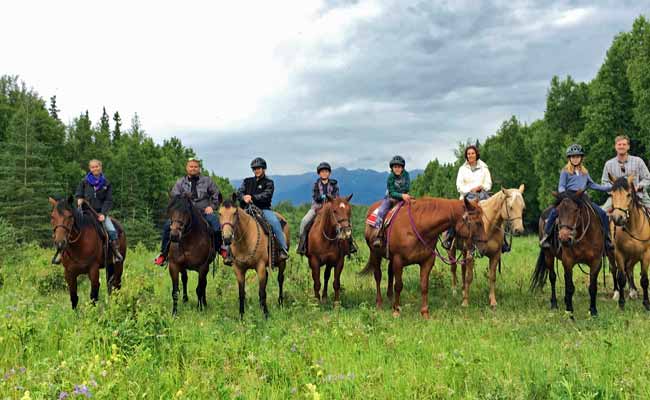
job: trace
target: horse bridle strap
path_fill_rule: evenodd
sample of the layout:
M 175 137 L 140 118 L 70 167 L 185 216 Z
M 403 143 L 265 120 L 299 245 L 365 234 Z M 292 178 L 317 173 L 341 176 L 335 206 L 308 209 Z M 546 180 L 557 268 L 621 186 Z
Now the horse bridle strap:
M 339 236 L 338 238 L 340 232 L 342 228 L 341 224 L 345 222 L 349 223 L 349 219 L 345 218 L 340 220 L 337 219 L 330 207 L 330 211 L 328 215 L 331 219 L 333 219 L 335 223 L 336 235 L 334 238 L 330 238 L 325 232 L 325 227 L 323 227 L 323 229 L 322 233 L 326 240 L 333 241 L 340 240 Z M 350 223 L 348 227 L 350 228 L 351 229 L 352 227 Z

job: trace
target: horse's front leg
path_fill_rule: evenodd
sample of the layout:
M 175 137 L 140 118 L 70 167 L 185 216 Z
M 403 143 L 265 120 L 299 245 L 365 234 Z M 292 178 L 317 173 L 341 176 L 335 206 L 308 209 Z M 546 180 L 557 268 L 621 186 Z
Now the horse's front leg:
M 203 310 L 207 305 L 206 293 L 207 283 L 207 276 L 209 269 L 209 264 L 199 267 L 198 274 L 199 274 L 197 287 L 196 290 L 198 302 L 198 309 Z
M 467 253 L 465 254 L 464 263 L 465 263 L 463 285 L 463 297 L 462 306 L 466 308 L 469 304 L 469 293 L 471 284 L 473 280 L 474 259 L 468 257 Z
M 592 317 L 596 317 L 598 313 L 597 311 L 596 302 L 597 295 L 598 277 L 601 267 L 601 258 L 597 257 L 590 265 L 590 282 L 589 286 L 590 302 L 590 314 Z
M 72 272 L 66 268 L 64 276 L 68 287 L 71 304 L 71 307 L 74 311 L 78 306 L 77 283 L 77 274 Z
M 91 302 L 94 306 L 98 300 L 98 297 L 100 288 L 99 269 L 99 265 L 94 263 L 90 268 L 88 275 L 90 282 L 91 286 L 90 297 Z
M 334 303 L 336 306 L 340 301 L 340 294 L 341 284 L 340 279 L 342 271 L 344 266 L 344 261 L 345 259 L 342 255 L 337 262 L 335 269 L 334 281 L 333 286 L 335 292 Z
M 501 256 L 500 252 L 498 252 L 488 260 L 490 265 L 489 270 L 489 284 L 490 288 L 489 299 L 489 303 L 492 308 L 495 309 L 497 305 L 496 296 L 496 274 L 497 266 Z
M 173 300 L 172 316 L 176 316 L 178 312 L 178 308 L 179 280 L 179 266 L 172 261 L 170 261 L 168 269 L 169 271 L 170 277 L 172 281 L 172 302 Z
M 189 300 L 187 292 L 187 288 L 188 276 L 187 271 L 184 267 L 180 272 L 182 284 L 183 295 L 182 299 L 183 303 L 185 303 Z
M 267 275 L 266 264 L 262 261 L 258 262 L 257 269 L 256 267 L 258 277 L 259 285 L 259 302 L 265 318 L 268 318 L 269 313 L 267 305 L 266 297 Z
M 325 267 L 324 278 L 324 283 L 321 298 L 321 302 L 323 303 L 327 302 L 328 298 L 328 286 L 331 274 L 333 267 L 331 264 L 327 263 Z
M 395 289 L 393 305 L 393 316 L 398 317 L 401 311 L 400 300 L 401 292 L 403 288 L 403 282 L 402 277 L 403 267 L 401 261 L 397 261 L 393 259 L 392 265 L 395 278 Z

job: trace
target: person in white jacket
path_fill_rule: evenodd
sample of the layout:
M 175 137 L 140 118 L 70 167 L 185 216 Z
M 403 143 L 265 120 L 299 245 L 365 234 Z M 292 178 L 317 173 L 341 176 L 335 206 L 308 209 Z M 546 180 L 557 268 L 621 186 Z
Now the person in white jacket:
M 490 172 L 487 164 L 480 159 L 480 154 L 478 148 L 473 145 L 469 145 L 465 150 L 465 162 L 460 168 L 457 175 L 456 184 L 461 199 L 466 198 L 469 200 L 487 200 L 490 196 L 489 191 L 492 186 L 492 182 Z M 443 245 L 446 249 L 450 248 L 454 237 L 455 231 L 451 227 L 447 232 Z

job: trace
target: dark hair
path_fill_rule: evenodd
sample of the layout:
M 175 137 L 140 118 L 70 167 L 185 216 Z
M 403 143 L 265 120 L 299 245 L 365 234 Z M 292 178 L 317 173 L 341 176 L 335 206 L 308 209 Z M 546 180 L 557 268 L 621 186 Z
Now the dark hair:
M 465 160 L 468 161 L 468 159 L 467 154 L 470 149 L 473 149 L 475 152 L 477 161 L 480 160 L 480 153 L 477 146 L 473 145 L 470 145 L 466 147 L 464 154 Z

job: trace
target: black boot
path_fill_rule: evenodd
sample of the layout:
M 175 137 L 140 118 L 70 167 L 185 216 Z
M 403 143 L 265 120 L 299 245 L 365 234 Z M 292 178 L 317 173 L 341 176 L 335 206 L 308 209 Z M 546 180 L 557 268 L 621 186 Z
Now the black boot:
M 297 249 L 297 253 L 302 256 L 306 255 L 307 247 L 307 236 L 306 229 L 300 237 L 299 242 Z
M 511 251 L 511 246 L 504 237 L 504 241 L 502 245 L 502 250 L 501 248 L 502 253 L 507 253 Z
M 123 261 L 123 257 L 120 253 L 118 240 L 117 239 L 115 240 L 111 240 L 110 243 L 111 248 L 113 255 L 113 260 L 116 264 Z
M 352 239 L 354 238 L 350 238 L 349 241 L 349 255 L 354 254 L 358 252 L 358 249 L 354 240 Z
M 547 233 L 544 233 L 544 235 L 540 241 L 540 246 L 544 249 L 549 249 L 551 248 L 551 244 L 550 241 L 551 235 Z
M 455 229 L 453 228 L 449 228 L 446 234 L 446 236 L 442 243 L 443 248 L 447 250 L 449 250 L 452 246 L 455 234 Z

